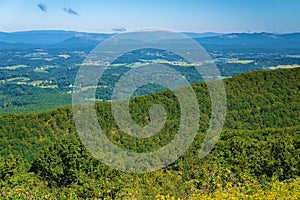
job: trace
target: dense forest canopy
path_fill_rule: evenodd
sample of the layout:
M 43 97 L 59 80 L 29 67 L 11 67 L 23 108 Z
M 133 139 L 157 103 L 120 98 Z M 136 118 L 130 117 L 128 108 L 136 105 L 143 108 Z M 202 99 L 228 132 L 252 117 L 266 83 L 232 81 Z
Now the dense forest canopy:
M 108 199 L 123 198 L 143 199 L 200 198 L 206 199 L 233 197 L 246 198 L 258 198 L 258 195 L 274 198 L 278 195 L 285 195 L 292 200 L 300 197 L 300 92 L 300 68 L 284 70 L 258 71 L 242 74 L 224 81 L 227 95 L 227 114 L 224 128 L 220 138 L 213 150 L 207 157 L 201 159 L 197 156 L 209 124 L 211 104 L 208 90 L 205 83 L 201 82 L 192 85 L 198 99 L 200 111 L 200 124 L 197 136 L 187 152 L 174 163 L 160 170 L 143 174 L 133 174 L 121 172 L 110 168 L 95 159 L 82 144 L 76 132 L 71 107 L 66 107 L 46 112 L 33 114 L 5 115 L 0 116 L 0 197 L 6 199 L 16 198 L 35 199 L 69 199 L 104 198 Z M 169 91 L 161 91 L 157 93 L 133 98 L 130 102 L 130 109 L 132 118 L 137 124 L 144 125 L 149 123 L 148 109 L 154 104 L 160 104 L 166 108 L 168 118 L 165 127 L 156 135 L 148 139 L 140 139 L 132 137 L 121 131 L 115 123 L 111 111 L 110 102 L 101 102 L 96 105 L 98 120 L 109 139 L 119 146 L 130 151 L 139 152 L 147 152 L 155 150 L 167 144 L 174 136 L 178 127 L 180 116 L 179 104 L 174 95 Z

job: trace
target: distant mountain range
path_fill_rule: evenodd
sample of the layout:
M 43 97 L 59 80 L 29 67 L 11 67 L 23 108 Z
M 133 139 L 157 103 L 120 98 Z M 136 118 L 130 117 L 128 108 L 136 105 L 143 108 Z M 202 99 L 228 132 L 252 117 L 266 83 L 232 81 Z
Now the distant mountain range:
M 6 33 L 7 32 L 0 32 L 0 49 L 8 49 L 39 48 L 86 48 L 92 48 L 104 40 L 112 36 L 113 34 L 90 33 L 70 31 L 50 30 L 43 31 L 30 31 Z M 265 33 L 234 33 L 226 34 L 209 32 L 205 33 L 201 33 L 183 32 L 188 36 L 194 39 L 206 48 L 278 48 L 293 48 L 300 49 L 300 33 L 281 34 Z
M 112 36 L 114 34 L 107 34 L 91 33 L 71 31 L 53 30 L 43 30 L 39 31 L 29 31 L 6 33 L 8 32 L 0 32 L 0 49 L 21 48 L 55 48 L 60 47 L 64 48 L 71 47 L 89 47 L 97 45 L 100 42 Z
M 204 46 L 213 46 L 222 48 L 295 48 L 300 49 L 300 33 L 281 34 L 263 33 L 254 33 L 250 34 L 246 33 L 233 33 L 221 35 L 214 37 L 196 38 L 195 40 Z

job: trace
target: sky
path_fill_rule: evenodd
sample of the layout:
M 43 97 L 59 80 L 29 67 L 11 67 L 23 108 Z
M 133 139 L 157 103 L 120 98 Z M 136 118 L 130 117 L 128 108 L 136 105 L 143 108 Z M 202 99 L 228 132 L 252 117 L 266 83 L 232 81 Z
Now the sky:
M 147 28 L 149 27 L 170 29 L 176 31 L 199 32 L 218 32 L 222 33 L 237 32 L 268 32 L 277 33 L 300 32 L 300 0 L 104 0 L 0 0 L 0 31 L 8 32 L 30 30 L 70 30 L 90 32 L 118 32 L 140 28 Z

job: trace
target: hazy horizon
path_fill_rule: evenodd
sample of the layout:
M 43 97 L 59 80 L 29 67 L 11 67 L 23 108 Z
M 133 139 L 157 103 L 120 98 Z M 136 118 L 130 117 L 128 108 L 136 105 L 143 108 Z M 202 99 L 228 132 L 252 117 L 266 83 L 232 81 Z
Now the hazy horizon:
M 15 33 L 28 32 L 51 31 L 57 31 L 74 32 L 83 33 L 87 33 L 94 34 L 92 33 L 99 34 L 112 34 L 121 33 L 116 31 L 114 33 L 113 31 L 107 32 L 85 31 L 75 30 L 69 29 L 71 30 L 57 29 L 27 29 L 25 30 L 20 30 L 8 31 L 4 31 L 0 30 L 1 33 Z M 187 33 L 204 34 L 208 33 L 217 34 L 258 34 L 262 33 L 275 34 L 287 34 L 300 33 L 300 31 L 286 32 L 268 32 L 264 31 L 250 32 L 218 32 L 208 31 L 202 32 L 184 31 L 178 31 L 182 33 Z M 137 29 L 133 29 L 131 30 L 130 29 L 125 31 L 132 31 L 136 30 Z M 145 28 L 147 28 L 146 26 Z

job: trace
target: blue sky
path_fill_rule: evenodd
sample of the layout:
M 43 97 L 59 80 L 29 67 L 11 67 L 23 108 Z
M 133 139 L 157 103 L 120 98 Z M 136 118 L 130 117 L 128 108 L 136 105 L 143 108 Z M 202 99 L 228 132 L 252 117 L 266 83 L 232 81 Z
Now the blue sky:
M 100 0 L 0 0 L 0 31 L 42 30 L 46 29 L 63 30 L 71 30 L 93 32 L 111 32 L 115 29 L 125 29 L 129 30 L 138 28 L 149 27 L 166 28 L 178 31 L 209 32 L 275 32 L 279 33 L 286 32 L 300 32 L 300 0 L 130 0 L 108 0 L 104 1 Z M 39 4 L 45 6 L 45 11 L 38 7 Z

